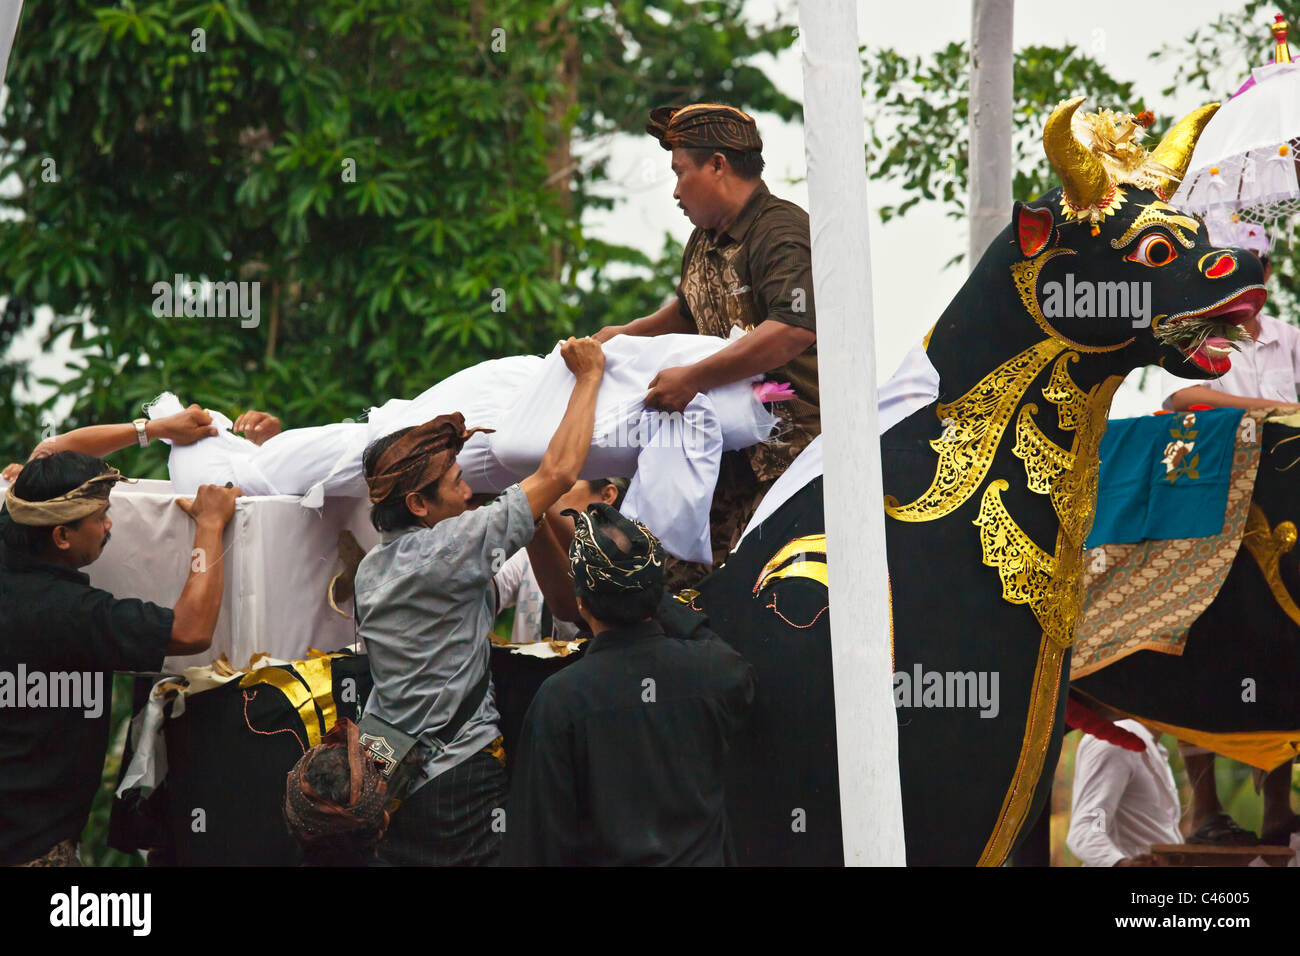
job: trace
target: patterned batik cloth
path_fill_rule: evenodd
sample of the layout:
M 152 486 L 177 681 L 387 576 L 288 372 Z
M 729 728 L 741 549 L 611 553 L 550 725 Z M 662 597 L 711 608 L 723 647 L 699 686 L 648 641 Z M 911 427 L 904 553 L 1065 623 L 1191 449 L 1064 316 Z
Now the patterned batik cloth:
M 26 863 L 18 864 L 19 867 L 41 868 L 50 867 L 79 867 L 83 866 L 77 853 L 76 841 L 69 839 L 57 844 L 40 857 Z
M 693 321 L 699 334 L 730 338 L 733 328 L 748 332 L 769 318 L 816 332 L 807 213 L 796 205 L 773 196 L 761 182 L 732 223 L 716 231 L 696 228 L 685 247 L 678 298 L 684 315 Z M 776 479 L 821 430 L 816 343 L 794 358 L 766 374 L 769 381 L 790 383 L 797 397 L 774 405 L 772 411 L 781 420 L 771 439 L 744 450 L 757 480 L 768 482 Z
M 1264 422 L 1270 410 L 1245 411 L 1236 435 L 1224 523 L 1220 534 L 1208 537 L 1151 540 L 1122 544 L 1102 544 L 1084 552 L 1083 604 L 1077 625 L 1071 665 L 1071 679 L 1078 679 L 1142 649 L 1181 655 L 1190 626 L 1212 604 L 1229 572 L 1240 546 L 1255 486 Z M 1164 448 L 1153 448 L 1153 455 L 1164 455 Z
M 774 197 L 761 182 L 732 222 L 716 231 L 696 228 L 685 247 L 678 297 L 682 315 L 693 321 L 699 334 L 730 338 L 734 329 L 748 332 L 769 318 L 816 332 L 815 304 L 813 299 L 808 217 L 796 204 Z M 723 453 L 710 515 L 713 568 L 720 566 L 738 541 L 764 494 L 821 431 L 816 342 L 802 353 L 766 374 L 768 381 L 790 383 L 796 397 L 770 406 L 779 423 L 769 439 L 740 451 Z M 665 586 L 670 593 L 695 585 L 711 568 L 669 558 L 665 570 Z

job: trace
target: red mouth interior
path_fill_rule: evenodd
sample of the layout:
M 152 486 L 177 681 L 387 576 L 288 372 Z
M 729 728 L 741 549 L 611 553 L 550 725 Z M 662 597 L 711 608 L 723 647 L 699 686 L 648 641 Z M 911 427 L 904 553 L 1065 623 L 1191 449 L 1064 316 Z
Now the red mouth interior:
M 1240 326 L 1259 312 L 1267 298 L 1267 293 L 1262 289 L 1247 289 L 1237 296 L 1214 309 L 1195 318 L 1202 319 L 1214 319 L 1220 322 Z M 1214 356 L 1207 353 L 1207 346 L 1225 346 L 1228 340 L 1216 337 L 1211 337 L 1193 352 L 1188 353 L 1187 357 L 1202 369 L 1217 374 L 1228 371 L 1231 366 L 1231 358 L 1227 356 Z

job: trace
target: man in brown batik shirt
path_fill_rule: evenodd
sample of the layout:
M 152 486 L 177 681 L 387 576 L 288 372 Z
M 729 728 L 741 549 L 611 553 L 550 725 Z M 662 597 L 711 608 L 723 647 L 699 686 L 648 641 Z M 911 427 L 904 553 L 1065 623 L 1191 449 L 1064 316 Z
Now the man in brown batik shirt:
M 677 297 L 655 313 L 621 326 L 605 327 L 594 337 L 602 342 L 619 334 L 650 336 L 673 332 L 708 334 L 727 338 L 737 326 L 748 334 L 694 365 L 663 369 L 651 383 L 646 406 L 680 413 L 698 392 L 761 374 L 774 382 L 789 382 L 797 397 L 774 406 L 780 422 L 771 440 L 744 450 L 724 453 L 711 515 L 715 567 L 724 561 L 766 491 L 820 430 L 816 340 L 808 215 L 798 205 L 772 196 L 762 180 L 762 145 L 753 118 L 731 107 L 711 103 L 653 110 L 647 129 L 671 155 L 676 180 L 675 199 L 696 228 L 687 242 Z M 670 575 L 672 586 L 683 586 L 700 575 L 678 571 Z

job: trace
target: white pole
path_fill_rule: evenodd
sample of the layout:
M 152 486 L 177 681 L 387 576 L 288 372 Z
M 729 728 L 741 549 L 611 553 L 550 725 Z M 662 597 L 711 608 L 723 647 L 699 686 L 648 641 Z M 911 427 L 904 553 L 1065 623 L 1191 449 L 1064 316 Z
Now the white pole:
M 824 481 L 839 780 L 845 864 L 851 865 L 903 865 L 905 861 L 897 749 L 897 722 L 893 703 L 882 480 L 879 446 L 865 161 L 865 133 L 855 0 L 801 0 L 799 12 L 803 54 L 804 114 L 824 452 Z
M 0 85 L 3 82 L 17 29 L 21 8 L 22 0 L 0 0 Z
M 969 117 L 969 269 L 973 269 L 989 245 L 1009 221 L 1012 201 L 1011 124 L 1013 89 L 1013 22 L 1014 0 L 972 0 Z

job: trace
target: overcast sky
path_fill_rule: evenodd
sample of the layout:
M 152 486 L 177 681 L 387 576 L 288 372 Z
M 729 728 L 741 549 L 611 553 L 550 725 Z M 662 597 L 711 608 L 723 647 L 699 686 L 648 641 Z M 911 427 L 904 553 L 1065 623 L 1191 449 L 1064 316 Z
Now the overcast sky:
M 1173 41 L 1239 5 L 1228 0 L 1168 0 L 1138 4 L 1127 0 L 1092 0 L 1087 4 L 1061 4 L 1044 0 L 1021 0 L 1015 11 L 1014 45 L 1079 45 L 1100 61 L 1116 79 L 1132 80 L 1145 98 L 1164 114 L 1180 116 L 1202 104 L 1202 94 L 1184 90 L 1166 99 L 1158 92 L 1171 83 L 1174 67 L 1170 62 L 1153 63 L 1147 56 L 1164 41 Z M 901 192 L 887 184 L 872 181 L 867 188 L 872 210 L 870 241 L 879 380 L 891 375 L 904 354 L 938 317 L 965 280 L 960 265 L 941 271 L 935 265 L 966 249 L 967 233 L 960 223 L 945 217 L 939 202 L 921 202 L 904 217 L 883 226 L 874 211 L 882 204 L 899 202 Z M 604 191 L 619 200 L 615 210 L 590 212 L 585 225 L 591 235 L 639 247 L 652 256 L 660 253 L 665 232 L 684 242 L 692 229 L 673 201 L 668 155 L 650 137 L 626 135 L 601 145 L 611 150 L 611 182 Z M 871 46 L 890 46 L 907 55 L 926 54 L 970 34 L 970 0 L 928 0 L 924 5 L 858 0 L 859 42 Z M 806 169 L 802 128 L 766 113 L 757 115 L 767 165 L 766 180 L 775 193 L 807 208 Z M 756 61 L 782 90 L 802 101 L 802 68 L 797 48 Z M 34 357 L 33 370 L 40 375 L 57 375 L 68 354 L 63 350 L 42 356 L 36 329 L 15 344 L 14 357 Z M 1158 400 L 1125 386 L 1116 397 L 1111 416 L 1143 414 L 1157 407 Z M 746 9 L 752 22 L 770 22 L 778 10 L 794 11 L 791 0 L 750 0 Z M 1261 28 L 1261 58 L 1272 51 Z M 1102 104 L 1123 109 L 1128 104 Z
M 1117 80 L 1131 80 L 1149 104 L 1166 115 L 1181 116 L 1205 103 L 1204 93 L 1183 90 L 1168 98 L 1159 93 L 1172 82 L 1174 63 L 1153 63 L 1147 56 L 1165 41 L 1176 42 L 1196 27 L 1240 6 L 1228 0 L 1185 0 L 1139 3 L 1128 0 L 1092 0 L 1087 4 L 1062 4 L 1045 0 L 1021 0 L 1015 5 L 1014 46 L 1076 44 L 1100 61 Z M 878 372 L 882 382 L 948 305 L 966 277 L 963 265 L 940 270 L 934 266 L 965 250 L 969 236 L 960 222 L 945 217 L 941 203 L 923 201 L 901 218 L 882 226 L 875 209 L 900 200 L 901 192 L 890 185 L 872 181 L 867 188 L 872 211 L 870 241 Z M 637 246 L 652 255 L 660 252 L 665 231 L 684 242 L 692 228 L 673 202 L 667 154 L 648 136 L 624 136 L 613 145 L 611 170 L 615 183 L 608 192 L 622 200 L 616 209 L 591 214 L 586 229 L 602 238 Z M 893 47 L 905 55 L 922 55 L 970 36 L 970 0 L 929 0 L 921 5 L 858 0 L 859 44 Z M 802 128 L 769 114 L 757 114 L 767 168 L 765 180 L 775 193 L 807 208 L 807 188 L 802 182 L 806 169 Z M 798 51 L 790 48 L 777 58 L 765 57 L 755 61 L 785 93 L 802 101 L 802 67 Z M 1148 413 L 1158 407 L 1158 399 L 1137 393 L 1128 383 L 1117 396 L 1111 417 Z M 750 0 L 745 9 L 753 22 L 770 22 L 776 10 L 793 6 L 773 0 Z M 1265 25 L 1261 30 L 1261 58 L 1272 58 Z M 1129 104 L 1101 104 L 1122 110 Z M 1151 373 L 1149 386 L 1159 377 Z

